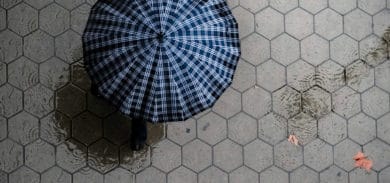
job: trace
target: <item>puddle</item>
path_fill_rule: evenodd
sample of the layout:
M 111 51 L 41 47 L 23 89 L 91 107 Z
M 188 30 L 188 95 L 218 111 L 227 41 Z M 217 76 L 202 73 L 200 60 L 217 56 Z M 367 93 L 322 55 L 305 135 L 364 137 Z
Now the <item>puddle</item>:
M 84 68 L 82 60 L 72 64 L 70 68 L 71 77 L 69 82 L 63 87 L 55 91 L 56 101 L 55 100 L 56 111 L 49 116 L 41 124 L 45 126 L 42 131 L 42 136 L 52 143 L 61 147 L 58 153 L 59 159 L 62 159 L 60 164 L 71 172 L 76 171 L 86 165 L 100 172 L 105 173 L 119 166 L 126 168 L 134 172 L 136 172 L 150 165 L 150 146 L 158 142 L 165 137 L 165 125 L 161 123 L 157 124 L 147 123 L 148 132 L 147 145 L 145 149 L 138 152 L 133 152 L 130 148 L 131 119 L 123 115 L 114 107 L 107 102 L 92 95 L 89 90 L 91 82 Z

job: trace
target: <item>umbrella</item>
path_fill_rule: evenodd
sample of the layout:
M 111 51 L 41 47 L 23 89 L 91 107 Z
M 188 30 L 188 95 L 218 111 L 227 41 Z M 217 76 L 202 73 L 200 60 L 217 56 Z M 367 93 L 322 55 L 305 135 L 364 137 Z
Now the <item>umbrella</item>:
M 142 119 L 154 123 L 159 122 L 182 121 L 213 106 L 218 99 L 230 85 L 241 53 L 238 32 L 238 25 L 231 12 L 225 0 L 100 0 L 92 7 L 83 36 L 84 63 L 91 80 L 97 87 L 99 94 L 118 108 L 120 112 L 134 118 Z

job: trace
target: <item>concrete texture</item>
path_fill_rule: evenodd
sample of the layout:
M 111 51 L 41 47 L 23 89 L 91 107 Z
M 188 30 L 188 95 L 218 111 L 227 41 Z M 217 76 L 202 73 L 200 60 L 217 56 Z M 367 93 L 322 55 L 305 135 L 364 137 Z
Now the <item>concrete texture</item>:
M 131 121 L 105 102 L 89 93 L 90 81 L 84 69 L 82 58 L 81 36 L 91 7 L 97 0 L 0 0 L 0 183 L 89 183 L 122 183 L 126 182 L 147 183 L 253 183 L 257 182 L 284 183 L 390 183 L 390 44 L 390 0 L 227 0 L 239 24 L 242 49 L 242 54 L 232 86 L 224 94 L 213 107 L 183 122 L 153 125 L 149 124 L 148 146 L 141 152 L 132 152 L 128 145 Z M 359 151 L 363 151 L 373 162 L 373 170 L 369 172 L 354 167 L 353 156 Z M 296 146 L 287 141 L 288 134 L 296 134 L 301 144 Z

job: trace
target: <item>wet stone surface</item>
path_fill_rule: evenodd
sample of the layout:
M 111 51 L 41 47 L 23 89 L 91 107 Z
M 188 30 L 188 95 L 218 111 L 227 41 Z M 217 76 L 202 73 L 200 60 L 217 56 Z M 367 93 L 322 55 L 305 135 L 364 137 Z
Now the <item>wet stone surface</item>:
M 257 182 L 288 183 L 390 183 L 389 117 L 390 113 L 390 55 L 389 0 L 315 0 L 227 0 L 239 26 L 242 53 L 232 85 L 213 107 L 185 121 L 162 124 L 147 124 L 148 132 L 147 144 L 143 150 L 136 152 L 130 149 L 132 119 L 122 114 L 108 102 L 95 97 L 90 92 L 91 81 L 85 69 L 82 51 L 81 38 L 90 10 L 97 0 L 0 0 L 0 183 L 7 183 L 73 183 L 97 182 L 114 183 L 134 182 L 139 183 L 196 183 Z M 372 171 L 368 172 L 354 167 L 353 155 L 362 150 L 374 163 Z M 296 135 L 299 141 L 297 147 L 286 140 L 290 134 Z

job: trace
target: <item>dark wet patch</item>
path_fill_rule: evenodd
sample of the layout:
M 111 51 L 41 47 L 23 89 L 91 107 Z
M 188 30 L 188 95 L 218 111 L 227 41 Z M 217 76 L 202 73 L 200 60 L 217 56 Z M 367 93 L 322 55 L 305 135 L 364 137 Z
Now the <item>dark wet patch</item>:
M 364 56 L 363 60 L 367 62 L 370 65 L 375 66 L 379 64 L 385 60 L 385 59 L 389 59 L 390 53 L 390 27 L 388 27 L 385 31 L 381 38 L 377 48 L 375 48 L 366 55 Z
M 331 98 L 330 93 L 317 86 L 316 86 L 302 94 L 302 106 L 303 112 L 304 112 L 317 119 L 331 112 Z
M 186 133 L 190 133 L 191 129 L 187 128 L 186 129 Z
M 369 65 L 365 62 L 360 60 L 358 60 L 347 67 L 346 70 L 345 74 L 346 83 L 350 86 L 357 88 L 361 85 L 364 80 L 370 76 L 371 69 Z
M 149 145 L 152 145 L 157 143 L 165 137 L 164 124 L 162 123 L 152 124 L 154 123 L 149 123 L 147 124 L 148 134 L 146 143 Z
M 202 128 L 203 131 L 206 131 L 207 129 L 210 125 L 211 124 L 207 122 Z

